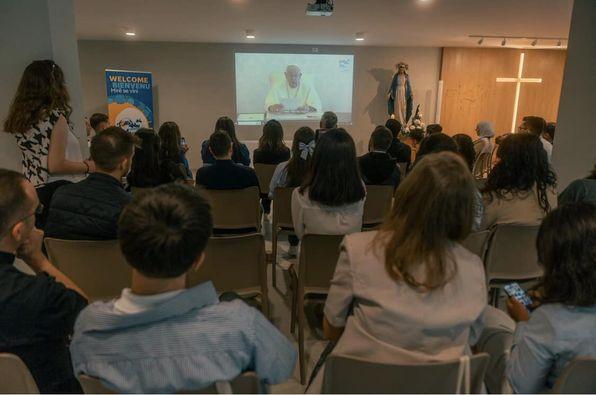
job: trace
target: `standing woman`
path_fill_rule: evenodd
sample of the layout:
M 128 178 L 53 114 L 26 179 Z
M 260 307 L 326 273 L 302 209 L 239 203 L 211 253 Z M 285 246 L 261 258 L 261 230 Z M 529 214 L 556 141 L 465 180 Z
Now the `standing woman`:
M 481 154 L 491 154 L 494 147 L 494 143 L 492 139 L 495 134 L 491 122 L 487 121 L 480 121 L 477 125 L 475 130 L 479 138 L 474 141 L 474 149 L 477 157 Z
M 242 164 L 246 166 L 250 166 L 250 153 L 246 145 L 242 143 L 237 139 L 233 120 L 227 116 L 223 116 L 218 119 L 215 125 L 214 131 L 222 130 L 226 132 L 232 141 L 233 149 L 232 161 L 238 164 Z M 215 164 L 215 159 L 209 149 L 209 140 L 205 140 L 202 144 L 201 154 L 203 163 L 206 164 Z
M 45 207 L 44 212 L 36 218 L 38 227 L 43 227 L 53 192 L 60 186 L 66 183 L 79 181 L 87 174 L 96 170 L 92 160 L 83 160 L 78 139 L 71 129 L 70 117 L 72 109 L 69 103 L 70 99 L 61 68 L 53 60 L 39 60 L 33 62 L 26 67 L 4 123 L 4 131 L 14 135 L 22 154 L 23 175 L 36 187 L 41 204 Z

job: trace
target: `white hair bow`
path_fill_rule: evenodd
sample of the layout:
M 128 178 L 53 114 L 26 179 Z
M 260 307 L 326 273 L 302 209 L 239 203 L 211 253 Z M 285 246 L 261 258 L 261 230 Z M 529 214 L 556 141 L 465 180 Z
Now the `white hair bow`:
M 313 139 L 310 143 L 306 144 L 302 142 L 299 143 L 299 149 L 301 153 L 300 156 L 303 160 L 307 160 L 308 156 L 313 154 L 315 146 L 315 142 Z

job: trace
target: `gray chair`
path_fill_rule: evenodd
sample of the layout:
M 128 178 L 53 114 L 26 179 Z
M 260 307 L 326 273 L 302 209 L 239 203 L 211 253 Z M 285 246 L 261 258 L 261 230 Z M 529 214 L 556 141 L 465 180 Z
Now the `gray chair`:
M 487 282 L 488 286 L 492 293 L 491 302 L 496 307 L 498 303 L 499 291 L 504 284 L 512 281 L 525 282 L 536 280 L 543 275 L 543 270 L 538 261 L 535 244 L 539 225 L 507 224 L 498 224 L 494 228 L 489 244 L 485 259 Z
M 261 226 L 261 212 L 259 188 L 255 186 L 243 189 L 227 190 L 218 190 L 206 189 L 200 186 L 196 186 L 211 205 L 213 218 L 213 226 L 215 229 L 232 232 L 242 229 L 255 229 L 260 232 Z
M 259 183 L 261 195 L 268 195 L 270 183 L 273 175 L 277 166 L 276 164 L 270 164 L 254 163 L 254 169 L 256 173 Z
M 261 300 L 262 312 L 269 317 L 269 301 L 268 296 L 265 253 L 265 244 L 263 235 L 259 233 L 251 234 L 210 238 L 205 251 L 205 260 L 198 270 L 189 272 L 187 279 L 187 285 L 191 287 L 206 281 L 212 281 L 218 292 L 233 291 L 245 297 L 258 296 Z
M 476 349 L 480 352 L 486 353 L 490 356 L 488 364 L 487 371 L 484 381 L 489 393 L 506 393 L 510 392 L 505 375 L 505 371 L 513 340 L 513 333 L 509 330 L 498 328 L 485 328 L 479 340 L 476 345 Z
M 268 392 L 267 386 L 260 381 L 254 372 L 245 372 L 230 382 L 226 381 L 221 382 L 217 382 L 205 388 L 196 391 L 190 390 L 180 391 L 177 393 L 194 394 L 227 394 L 231 393 L 248 394 L 259 394 Z M 112 394 L 116 393 L 103 385 L 99 379 L 85 375 L 80 375 L 79 380 L 85 394 Z
M 387 214 L 390 212 L 391 208 L 394 189 L 393 185 L 366 185 L 366 197 L 363 210 L 363 228 L 369 228 L 374 227 L 383 222 Z
M 326 359 L 322 393 L 466 393 L 481 393 L 483 381 L 489 358 L 487 354 L 476 354 L 469 359 L 469 374 L 465 375 L 466 358 L 458 359 L 446 362 L 392 365 L 367 361 L 340 356 L 331 355 Z M 465 381 L 470 381 L 467 390 Z
M 279 187 L 274 190 L 274 195 L 272 211 L 272 250 L 271 254 L 272 272 L 272 282 L 274 289 L 277 285 L 277 262 L 278 240 L 279 234 L 283 232 L 293 234 L 293 222 L 291 208 L 291 199 L 294 188 L 290 187 Z
M 17 355 L 5 353 L 0 353 L 0 393 L 6 394 L 15 393 L 40 394 L 38 388 L 29 370 L 22 360 Z
M 478 256 L 484 261 L 485 256 L 488 245 L 488 240 L 491 232 L 488 230 L 482 230 L 484 231 L 474 232 L 470 233 L 468 237 L 461 243 L 466 249 Z
M 344 235 L 327 235 L 305 234 L 301 242 L 298 273 L 291 266 L 292 286 L 292 301 L 291 332 L 294 332 L 296 318 L 298 322 L 298 333 L 300 377 L 303 386 L 306 382 L 306 366 L 304 344 L 304 331 L 306 323 L 306 318 L 304 312 L 304 301 L 306 297 L 313 295 L 323 295 L 329 292 L 330 282 L 334 274 L 340 251 L 340 245 L 343 239 Z
M 591 393 L 596 393 L 596 359 L 582 357 L 578 357 L 571 361 L 566 367 L 554 386 L 552 393 L 568 394 Z
M 103 241 L 80 241 L 46 238 L 44 242 L 49 259 L 84 291 L 91 300 L 104 300 L 118 297 L 123 289 L 130 286 L 132 275 L 132 271 L 122 254 L 117 240 Z

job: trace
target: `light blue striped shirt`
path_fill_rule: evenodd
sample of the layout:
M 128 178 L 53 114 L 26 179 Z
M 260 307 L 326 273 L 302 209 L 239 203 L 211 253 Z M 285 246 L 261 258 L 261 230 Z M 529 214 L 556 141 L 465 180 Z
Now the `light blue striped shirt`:
M 169 393 L 202 389 L 217 381 L 229 381 L 245 371 L 255 371 L 259 378 L 270 385 L 284 381 L 292 374 L 296 357 L 295 348 L 261 313 L 239 300 L 231 302 L 219 302 L 212 282 L 207 282 L 182 292 L 146 310 L 132 314 L 124 314 L 115 307 L 115 301 L 93 303 L 83 310 L 77 320 L 71 348 L 73 366 L 76 376 L 83 373 L 100 379 L 105 386 L 113 390 L 128 393 Z

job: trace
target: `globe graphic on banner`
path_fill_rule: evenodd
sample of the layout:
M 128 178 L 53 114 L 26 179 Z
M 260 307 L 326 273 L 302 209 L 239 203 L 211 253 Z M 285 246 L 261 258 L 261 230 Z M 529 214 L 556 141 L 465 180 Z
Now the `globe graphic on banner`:
M 149 128 L 148 120 L 141 110 L 135 107 L 129 107 L 119 112 L 115 120 L 115 125 L 129 132 L 135 132 L 140 128 Z

